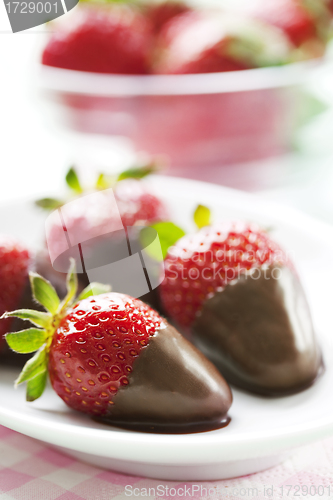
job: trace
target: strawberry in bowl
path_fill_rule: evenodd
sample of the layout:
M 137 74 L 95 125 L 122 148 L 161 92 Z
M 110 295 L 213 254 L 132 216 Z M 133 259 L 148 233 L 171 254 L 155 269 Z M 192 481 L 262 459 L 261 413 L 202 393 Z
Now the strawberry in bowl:
M 191 10 L 190 6 L 184 2 L 180 0 L 169 0 L 163 1 L 159 2 L 148 2 L 144 7 L 144 13 L 151 25 L 154 33 L 158 35 L 167 24 L 172 20 L 178 16 L 182 14 Z
M 273 0 L 255 11 L 252 1 L 238 12 L 227 9 L 196 8 L 176 1 L 158 2 L 141 2 L 124 5 L 106 5 L 99 2 L 88 2 L 73 9 L 73 23 L 65 28 L 54 24 L 55 34 L 50 36 L 42 55 L 41 86 L 44 94 L 61 112 L 67 126 L 80 132 L 125 137 L 130 139 L 137 150 L 143 150 L 151 154 L 163 154 L 169 158 L 171 174 L 205 180 L 218 179 L 222 184 L 225 179 L 221 166 L 267 158 L 288 152 L 294 146 L 294 133 L 298 124 L 303 95 L 298 91 L 313 68 L 309 61 L 323 56 L 329 37 L 331 15 L 321 0 L 313 13 L 305 4 L 316 4 L 299 0 Z M 126 12 L 124 18 L 138 19 L 145 24 L 145 47 L 143 59 L 147 62 L 134 72 L 135 65 L 132 60 L 138 53 L 133 37 L 138 29 L 138 38 L 142 41 L 142 31 L 135 22 L 130 36 L 123 31 L 123 46 L 134 47 L 131 58 L 116 41 L 112 50 L 118 53 L 123 67 L 112 62 L 115 55 L 96 43 L 92 28 L 84 31 L 85 43 L 77 46 L 71 41 L 77 37 L 75 18 L 85 18 L 86 11 L 97 18 L 95 30 L 99 29 L 99 19 L 119 17 L 119 12 Z M 110 30 L 104 28 L 101 24 L 102 39 L 106 38 Z M 272 15 L 268 4 L 278 5 Z M 61 42 L 61 51 L 57 49 L 58 38 Z M 103 64 L 97 67 L 102 58 Z
M 160 288 L 162 304 L 169 317 L 184 329 L 198 348 L 216 365 L 229 382 L 246 390 L 264 395 L 275 396 L 297 392 L 310 386 L 323 371 L 321 352 L 317 342 L 307 301 L 295 269 L 288 256 L 268 234 L 257 226 L 240 222 L 215 224 L 203 227 L 198 233 L 185 235 L 170 248 L 165 259 L 165 278 Z
M 236 71 L 271 65 L 279 65 L 287 62 L 290 56 L 291 45 L 281 31 L 263 23 L 231 14 L 227 14 L 223 11 L 190 11 L 174 19 L 166 25 L 159 38 L 156 65 L 154 69 L 156 73 L 181 74 L 210 73 Z
M 323 55 L 330 35 L 330 29 L 331 17 L 328 3 L 324 0 L 318 0 L 314 2 L 302 0 L 272 0 L 269 2 L 262 0 L 256 0 L 246 6 L 247 11 L 250 16 L 276 27 L 282 31 L 299 51 L 300 57 L 304 54 L 308 57 L 319 57 Z
M 152 309 L 140 301 L 126 295 L 108 292 L 105 286 L 93 283 L 76 298 L 77 286 L 74 261 L 67 276 L 68 293 L 61 302 L 51 284 L 36 274 L 29 275 L 35 299 L 45 308 L 46 312 L 23 310 L 6 313 L 3 318 L 17 317 L 31 321 L 34 326 L 27 330 L 6 334 L 6 340 L 10 347 L 20 353 L 37 352 L 26 364 L 15 384 L 27 382 L 27 401 L 34 401 L 43 394 L 48 376 L 54 390 L 70 408 L 82 412 L 108 424 L 145 432 L 186 433 L 215 429 L 225 426 L 229 421 L 227 414 L 232 402 L 231 389 L 216 369 L 203 355 Z
M 51 37 L 42 55 L 42 64 L 49 66 L 81 71 L 87 71 L 99 73 L 144 74 L 149 73 L 149 61 L 152 42 L 152 35 L 149 22 L 133 9 L 121 7 L 111 9 L 105 6 L 97 8 L 86 6 L 80 7 L 74 16 L 70 16 L 71 24 L 64 23 Z

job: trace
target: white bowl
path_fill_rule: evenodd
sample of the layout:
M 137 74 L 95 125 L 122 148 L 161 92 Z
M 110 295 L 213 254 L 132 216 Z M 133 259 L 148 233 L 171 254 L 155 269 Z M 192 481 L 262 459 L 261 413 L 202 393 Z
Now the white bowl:
M 64 125 L 84 133 L 128 137 L 137 150 L 144 150 L 151 154 L 165 155 L 169 158 L 172 175 L 209 179 L 209 169 L 218 168 L 222 165 L 251 161 L 284 153 L 291 148 L 301 104 L 300 88 L 318 64 L 317 60 L 283 66 L 231 72 L 188 75 L 151 75 L 127 76 L 98 74 L 54 68 L 40 65 L 38 69 L 38 86 Z

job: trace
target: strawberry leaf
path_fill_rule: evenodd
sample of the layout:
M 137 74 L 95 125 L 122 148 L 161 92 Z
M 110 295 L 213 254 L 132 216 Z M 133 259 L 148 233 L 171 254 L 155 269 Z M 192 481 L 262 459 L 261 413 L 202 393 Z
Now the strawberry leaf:
M 35 401 L 37 399 L 43 394 L 46 385 L 47 377 L 47 371 L 44 371 L 35 377 L 31 379 L 27 382 L 26 395 L 26 400 L 29 402 Z
M 52 320 L 52 316 L 50 314 L 34 310 L 23 309 L 4 313 L 0 319 L 4 319 L 12 317 L 20 318 L 20 319 L 29 321 L 35 325 L 44 328 L 48 327 Z
M 156 230 L 159 238 L 160 248 L 158 244 L 148 245 L 147 247 L 147 242 L 145 242 L 146 235 L 144 228 L 140 235 L 141 243 L 143 247 L 150 256 L 156 260 L 161 261 L 160 254 L 162 249 L 162 254 L 163 260 L 167 254 L 170 247 L 174 245 L 177 241 L 185 235 L 185 231 L 171 222 L 159 222 L 153 225 L 148 226 Z M 147 231 L 147 235 L 149 234 Z
M 149 164 L 141 167 L 133 167 L 126 170 L 119 174 L 117 181 L 121 181 L 122 180 L 131 178 L 134 179 L 141 179 L 157 171 L 158 169 L 157 165 L 153 162 Z
M 38 375 L 42 374 L 42 373 L 47 371 L 47 361 L 46 348 L 43 348 L 36 353 L 31 359 L 27 361 L 20 375 L 15 383 L 16 386 L 24 382 L 32 379 Z
M 77 194 L 79 194 L 83 193 L 83 189 L 81 185 L 77 174 L 74 168 L 72 166 L 67 173 L 66 176 L 66 182 L 69 188 Z
M 35 352 L 43 346 L 47 339 L 47 335 L 46 331 L 42 329 L 30 328 L 30 329 L 19 331 L 20 332 L 9 333 L 5 336 L 7 343 L 12 350 L 18 353 L 25 354 Z
M 62 308 L 72 303 L 77 292 L 78 284 L 77 276 L 76 271 L 76 264 L 75 259 L 71 258 L 70 261 L 70 266 L 66 279 L 67 290 L 67 294 L 62 304 Z
M 199 229 L 200 229 L 211 224 L 211 214 L 210 209 L 205 206 L 201 205 L 198 205 L 194 213 L 194 221 L 198 228 Z
M 64 205 L 64 201 L 52 198 L 45 198 L 35 201 L 36 206 L 48 210 L 55 210 L 59 208 Z
M 101 173 L 98 177 L 95 185 L 96 189 L 101 190 L 107 189 L 111 187 L 114 183 L 114 177 Z
M 95 282 L 93 282 L 87 287 L 82 291 L 78 298 L 78 302 L 92 296 L 96 295 L 100 295 L 111 291 L 111 287 L 110 285 L 106 285 Z
M 35 299 L 51 313 L 54 314 L 56 313 L 58 309 L 60 304 L 60 300 L 55 290 L 49 281 L 46 280 L 39 275 L 31 272 L 29 273 L 32 291 Z

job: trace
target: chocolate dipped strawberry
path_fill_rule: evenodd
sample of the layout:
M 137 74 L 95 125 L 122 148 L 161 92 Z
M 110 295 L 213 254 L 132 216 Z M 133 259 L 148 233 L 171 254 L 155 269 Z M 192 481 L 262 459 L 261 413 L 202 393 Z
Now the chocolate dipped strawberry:
M 270 237 L 267 233 L 254 225 L 242 223 L 222 223 L 202 228 L 198 233 L 184 236 L 169 250 L 165 260 L 165 279 L 160 287 L 162 304 L 167 314 L 190 335 L 193 342 L 219 369 L 229 382 L 252 392 L 273 396 L 297 392 L 311 385 L 322 371 L 322 357 L 316 339 L 306 298 L 295 270 L 286 253 Z
M 77 245 L 85 242 L 80 250 L 84 255 L 86 268 L 92 268 L 118 261 L 129 256 L 128 242 L 130 227 L 135 225 L 143 226 L 167 219 L 167 209 L 162 201 L 145 187 L 141 179 L 156 170 L 156 166 L 153 162 L 143 166 L 130 168 L 117 176 L 99 175 L 95 185 L 90 189 L 84 188 L 75 169 L 71 168 L 68 172 L 66 178 L 67 184 L 70 189 L 70 194 L 67 199 L 62 200 L 47 198 L 37 201 L 42 208 L 55 211 L 48 218 L 46 227 L 47 247 L 39 252 L 37 260 L 37 272 L 47 277 L 56 288 L 58 293 L 63 297 L 66 292 L 65 271 L 68 267 L 67 237 L 72 247 L 71 256 L 76 258 L 79 275 L 79 284 L 80 290 L 89 284 L 83 269 L 79 268 L 80 258 Z M 157 307 L 155 293 L 148 293 L 148 289 L 140 297 Z M 124 293 L 134 294 L 131 289 L 124 288 Z M 119 290 L 119 284 L 112 281 L 111 285 Z M 63 255 L 65 263 L 55 259 Z
M 7 334 L 6 339 L 10 347 L 18 352 L 24 353 L 37 351 L 33 358 L 26 364 L 16 383 L 27 382 L 27 401 L 33 401 L 42 395 L 48 375 L 54 390 L 70 408 L 88 414 L 108 424 L 150 432 L 188 433 L 224 427 L 229 421 L 227 414 L 232 401 L 231 391 L 215 367 L 191 344 L 153 310 L 142 302 L 123 294 L 107 292 L 97 296 L 106 289 L 101 285 L 93 284 L 76 299 L 76 276 L 73 262 L 67 279 L 68 293 L 65 299 L 61 302 L 51 285 L 37 274 L 31 274 L 31 282 L 35 297 L 45 308 L 47 312 L 23 310 L 5 314 L 3 318 L 18 317 L 31 321 L 36 327 L 19 332 Z

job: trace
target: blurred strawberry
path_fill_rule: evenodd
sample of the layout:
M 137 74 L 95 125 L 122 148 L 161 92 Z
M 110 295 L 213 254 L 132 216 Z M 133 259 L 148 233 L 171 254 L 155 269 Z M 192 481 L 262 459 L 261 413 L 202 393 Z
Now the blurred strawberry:
M 151 3 L 147 6 L 146 15 L 153 27 L 154 33 L 158 34 L 171 19 L 190 10 L 190 9 L 186 4 L 181 1 L 177 0 L 167 0 L 160 3 Z
M 150 25 L 143 17 L 135 11 L 123 6 L 110 8 L 109 6 L 89 7 L 85 6 L 75 10 L 75 15 L 70 17 L 71 23 L 60 25 L 51 36 L 43 52 L 42 61 L 44 65 L 74 70 L 102 73 L 129 74 L 143 74 L 148 73 L 152 36 Z
M 268 2 L 264 0 L 260 0 L 252 3 L 251 14 L 258 19 L 273 25 L 284 31 L 294 45 L 298 47 L 310 39 L 317 38 L 317 30 L 315 17 L 306 6 L 306 2 L 299 0 L 271 0 Z
M 81 183 L 75 168 L 70 168 L 66 176 L 66 182 L 71 191 L 72 197 L 66 201 L 47 198 L 36 201 L 37 205 L 48 210 L 53 210 L 66 204 L 66 230 L 75 240 L 84 241 L 109 232 L 112 225 L 112 215 L 109 211 L 110 205 L 110 194 L 108 189 L 112 188 L 121 220 L 124 226 L 132 226 L 139 223 L 145 225 L 168 219 L 167 210 L 163 202 L 143 185 L 142 179 L 156 170 L 156 165 L 152 163 L 145 166 L 136 167 L 126 170 L 116 177 L 103 174 L 100 174 L 93 190 L 85 190 Z M 57 244 L 63 240 L 63 226 L 58 219 L 48 228 L 48 240 L 56 250 Z M 72 203 L 74 199 L 79 199 L 85 194 L 90 194 L 94 192 L 101 192 L 99 198 L 86 196 L 83 203 Z M 115 213 L 114 231 L 118 229 L 118 213 Z
M 186 13 L 169 22 L 161 35 L 155 68 L 156 73 L 204 73 L 241 70 L 269 65 L 280 64 L 287 61 L 290 47 L 288 41 L 280 31 L 256 21 L 227 14 L 220 11 L 212 12 L 197 11 Z
M 94 189 L 85 191 L 75 170 L 71 168 L 67 174 L 66 181 L 71 190 L 72 197 L 66 201 L 46 198 L 36 203 L 43 208 L 52 210 L 65 206 L 61 212 L 66 224 L 58 216 L 48 220 L 47 233 L 48 250 L 41 250 L 37 256 L 36 270 L 51 282 L 61 297 L 65 295 L 65 274 L 58 271 L 67 266 L 67 256 L 66 251 L 69 247 L 64 248 L 64 234 L 69 235 L 74 252 L 79 242 L 87 242 L 85 258 L 90 260 L 91 267 L 96 267 L 91 263 L 108 264 L 112 255 L 114 259 L 119 260 L 125 257 L 124 252 L 129 249 L 124 241 L 125 235 L 123 228 L 138 225 L 145 226 L 168 218 L 168 213 L 164 203 L 144 186 L 140 179 L 151 173 L 157 168 L 153 163 L 144 166 L 131 168 L 123 172 L 117 177 L 100 174 Z M 57 270 L 52 267 L 50 255 L 58 257 L 62 255 L 66 264 L 59 263 L 55 266 Z M 79 275 L 79 285 L 80 289 L 88 285 L 87 277 L 82 271 Z M 156 297 L 148 295 L 141 298 L 156 307 Z M 94 193 L 98 196 L 82 196 Z M 109 236 L 113 231 L 112 242 Z
M 28 269 L 30 260 L 30 256 L 28 251 L 25 247 L 15 240 L 7 235 L 0 235 L 0 280 L 1 284 L 0 293 L 0 316 L 6 311 L 18 307 L 28 279 Z M 0 350 L 3 342 L 3 335 L 11 329 L 12 318 L 4 321 L 0 322 Z

